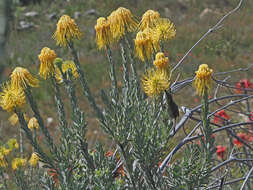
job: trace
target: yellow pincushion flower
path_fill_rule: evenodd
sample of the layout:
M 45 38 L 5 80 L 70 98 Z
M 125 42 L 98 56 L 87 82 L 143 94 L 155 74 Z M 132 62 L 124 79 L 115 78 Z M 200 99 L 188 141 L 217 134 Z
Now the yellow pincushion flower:
M 142 80 L 142 86 L 144 91 L 148 96 L 153 98 L 157 97 L 163 92 L 168 89 L 169 89 L 170 85 L 170 80 L 168 75 L 166 71 L 164 70 L 150 69 L 143 75 Z
M 173 38 L 174 38 L 176 34 L 176 30 L 174 24 L 168 19 L 162 18 L 157 19 L 154 23 L 155 25 L 156 37 L 159 38 L 159 41 L 168 41 Z
M 110 22 L 103 17 L 101 17 L 97 19 L 97 24 L 95 25 L 96 35 L 96 42 L 99 49 L 106 48 L 106 46 L 111 44 L 113 39 L 112 34 L 110 28 Z
M 8 82 L 2 87 L 4 91 L 0 92 L 0 106 L 5 110 L 9 112 L 15 111 L 14 110 L 15 108 L 19 108 L 23 106 L 25 103 L 25 97 L 23 89 L 19 88 L 13 88 L 9 82 Z
M 37 153 L 32 153 L 31 157 L 29 161 L 29 164 L 33 167 L 35 167 L 37 164 L 39 160 L 39 155 L 38 157 Z
M 125 32 L 132 32 L 136 30 L 138 25 L 132 14 L 130 10 L 123 7 L 119 7 L 117 10 L 112 12 L 107 18 L 110 23 L 110 29 L 113 36 L 113 39 L 116 41 L 120 40 L 122 36 L 123 36 L 127 33 Z
M 79 77 L 75 63 L 71 60 L 67 60 L 65 61 L 61 64 L 61 68 L 63 73 L 66 74 L 69 69 L 71 69 L 71 72 L 74 79 L 75 77 L 75 79 Z M 63 81 L 61 73 L 59 69 L 57 67 L 56 72 L 56 78 L 58 82 L 62 82 Z M 67 76 L 68 78 L 68 75 Z
M 10 119 L 8 119 L 12 126 L 15 126 L 18 122 L 19 121 L 18 118 L 17 114 L 16 113 L 12 114 L 9 118 Z M 24 114 L 24 118 L 27 123 L 29 119 L 29 118 L 27 114 Z
M 38 57 L 40 61 L 40 66 L 39 75 L 45 79 L 46 80 L 48 76 L 51 76 L 55 74 L 55 67 L 53 63 L 56 58 L 56 54 L 55 51 L 50 49 L 51 48 L 45 47 L 41 50 L 41 52 L 38 56 Z
M 196 73 L 195 81 L 194 79 L 193 85 L 196 89 L 199 95 L 202 96 L 204 95 L 205 90 L 210 90 L 211 84 L 211 77 L 213 70 L 209 68 L 207 64 L 202 64 L 201 66 L 200 64 L 198 71 L 194 72 Z
M 164 69 L 168 68 L 168 57 L 165 57 L 164 53 L 160 52 L 159 51 L 156 55 L 155 59 L 153 63 L 154 64 L 156 68 L 160 69 Z
M 156 11 L 151 10 L 147 10 L 149 11 L 146 11 L 143 15 L 140 23 L 139 30 L 143 30 L 147 28 L 151 28 L 155 26 L 154 24 L 156 21 L 156 20 L 160 18 L 160 13 Z
M 33 117 L 29 120 L 28 124 L 28 128 L 33 131 L 33 129 L 39 129 L 39 125 L 37 119 L 34 117 Z
M 13 139 L 9 139 L 7 143 L 10 149 L 13 150 L 14 148 L 17 149 L 19 148 L 19 145 L 16 139 L 12 138 Z
M 139 31 L 136 36 L 136 39 L 134 40 L 135 44 L 135 52 L 137 56 L 138 57 L 143 61 L 145 60 L 145 56 L 148 59 L 150 59 L 153 52 L 160 50 L 160 46 L 157 40 L 156 42 L 153 37 L 154 37 L 154 32 L 152 29 L 148 28 L 147 28 L 143 31 Z
M 9 120 L 12 126 L 15 126 L 18 122 L 19 121 L 18 118 L 17 114 L 15 113 L 11 115 L 8 120 Z
M 26 166 L 25 165 L 27 161 L 27 159 L 23 158 L 14 158 L 12 161 L 12 169 L 15 170 L 19 168 L 20 167 Z
M 16 67 L 13 71 L 10 77 L 11 79 L 11 85 L 15 88 L 21 88 L 25 89 L 27 86 L 34 87 L 38 87 L 39 85 L 38 86 L 39 80 L 34 77 L 33 77 L 27 69 L 20 67 Z
M 0 149 L 0 154 L 5 155 L 3 156 L 7 156 L 11 151 L 11 149 L 8 149 L 3 146 L 1 146 Z
M 74 39 L 80 39 L 82 35 L 82 34 L 79 29 L 79 28 L 75 22 L 73 18 L 72 20 L 71 17 L 67 15 L 62 15 L 57 24 L 57 28 L 53 36 L 53 37 L 56 41 L 56 44 L 65 47 L 67 44 L 67 42 L 71 42 Z
M 0 168 L 6 168 L 8 165 L 8 163 L 7 163 L 5 158 L 3 154 L 0 153 Z

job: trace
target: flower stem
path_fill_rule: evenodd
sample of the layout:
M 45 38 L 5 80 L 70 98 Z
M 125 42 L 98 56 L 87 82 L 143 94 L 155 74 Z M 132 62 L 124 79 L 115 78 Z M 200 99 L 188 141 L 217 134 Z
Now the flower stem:
M 53 151 L 53 152 L 57 153 L 58 152 L 56 146 L 55 146 L 52 138 L 49 133 L 49 132 L 45 126 L 43 120 L 41 116 L 36 102 L 33 97 L 31 92 L 30 87 L 28 87 L 24 90 L 26 95 L 26 96 L 33 111 L 35 115 L 34 115 L 36 119 L 37 119 L 41 129 L 43 133 L 47 140 L 48 145 L 50 146 Z
M 107 55 L 108 61 L 110 65 L 110 73 L 109 71 L 110 78 L 112 82 L 112 97 L 116 100 L 118 100 L 118 95 L 117 80 L 115 70 L 115 64 L 112 59 L 112 53 L 110 48 L 109 45 L 106 49 L 107 51 Z

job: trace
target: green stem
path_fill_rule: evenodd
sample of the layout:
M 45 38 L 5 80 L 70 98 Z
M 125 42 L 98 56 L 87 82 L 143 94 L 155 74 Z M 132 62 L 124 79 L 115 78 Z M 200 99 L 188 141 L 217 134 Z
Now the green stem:
M 25 121 L 23 113 L 19 111 L 15 110 L 16 115 L 17 114 L 19 121 L 21 125 L 21 127 L 24 131 L 27 137 L 31 144 L 34 148 L 36 152 L 40 155 L 43 160 L 44 161 L 51 166 L 51 167 L 56 168 L 53 163 L 52 159 L 46 155 L 42 149 L 37 142 L 35 138 L 34 140 L 32 133 L 28 127 L 26 121 Z
M 79 75 L 81 83 L 83 90 L 84 95 L 88 98 L 90 104 L 94 110 L 97 116 L 102 123 L 104 123 L 104 117 L 101 111 L 98 107 L 94 99 L 94 98 L 91 93 L 90 88 L 89 88 L 86 80 L 85 77 L 83 70 L 82 71 L 81 66 L 78 58 L 77 51 L 75 50 L 73 42 L 69 42 L 68 45 L 74 58 L 74 62 L 77 69 L 77 71 Z
M 51 77 L 52 84 L 54 88 L 55 96 L 55 101 L 57 105 L 58 114 L 59 120 L 60 123 L 62 128 L 67 128 L 66 114 L 65 113 L 63 101 L 62 101 L 60 92 L 59 85 L 58 85 L 54 76 Z
M 213 141 L 211 137 L 212 133 L 212 130 L 209 124 L 208 112 L 209 112 L 208 95 L 208 91 L 206 87 L 205 86 L 204 96 L 203 94 L 202 103 L 202 120 L 203 130 L 205 138 L 205 147 L 208 154 L 208 158 L 210 158 L 211 155 L 210 154 L 211 151 L 210 151 L 213 145 Z
M 112 54 L 111 50 L 109 46 L 108 45 L 106 49 L 107 51 L 107 55 L 108 61 L 110 65 L 110 73 L 109 71 L 110 78 L 112 82 L 112 97 L 116 99 L 117 101 L 118 99 L 118 93 L 117 80 L 115 70 L 115 64 L 112 59 Z
M 129 76 L 128 67 L 126 55 L 125 43 L 122 39 L 120 42 L 120 44 L 121 54 L 123 62 L 123 77 L 126 89 L 127 90 L 128 90 L 129 84 Z
M 137 74 L 135 66 L 134 57 L 133 50 L 132 52 L 133 48 L 131 44 L 130 45 L 128 38 L 126 37 L 124 38 L 126 45 L 127 43 L 128 51 L 128 56 L 130 60 L 130 65 L 132 73 L 132 76 L 134 80 L 137 80 Z
M 52 138 L 49 133 L 49 132 L 45 126 L 42 118 L 39 111 L 37 104 L 32 95 L 30 87 L 27 87 L 24 91 L 31 107 L 35 115 L 34 115 L 35 117 L 38 121 L 40 127 L 43 133 L 47 140 L 48 145 L 50 146 L 53 151 L 53 152 L 57 153 L 58 152 L 56 146 L 55 146 Z

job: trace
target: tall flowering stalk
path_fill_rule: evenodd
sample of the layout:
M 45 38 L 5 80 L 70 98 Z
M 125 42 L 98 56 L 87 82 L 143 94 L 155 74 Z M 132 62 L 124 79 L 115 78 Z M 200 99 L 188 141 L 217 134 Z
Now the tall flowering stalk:
M 194 81 L 193 80 L 193 85 L 200 96 L 202 96 L 202 116 L 201 114 L 202 119 L 203 131 L 205 135 L 205 145 L 204 147 L 206 148 L 208 155 L 207 155 L 210 160 L 211 153 L 210 155 L 210 151 L 213 145 L 213 138 L 211 138 L 212 132 L 211 126 L 209 124 L 208 111 L 209 113 L 208 94 L 209 90 L 210 92 L 211 84 L 211 77 L 213 70 L 209 68 L 207 64 L 202 64 L 201 66 L 200 64 L 198 71 L 196 71 L 196 75 Z
M 96 42 L 99 49 L 103 49 L 102 48 L 106 49 L 108 61 L 110 65 L 110 70 L 109 74 L 112 82 L 112 95 L 117 101 L 118 97 L 118 93 L 117 80 L 115 72 L 115 64 L 112 59 L 112 53 L 109 45 L 113 43 L 113 37 L 111 29 L 111 24 L 110 20 L 103 18 L 105 17 L 101 17 L 97 19 L 97 24 L 95 25 L 96 35 Z
M 127 34 L 136 30 L 138 25 L 136 20 L 132 14 L 130 10 L 123 7 L 119 7 L 118 9 L 114 11 L 108 16 L 108 20 L 110 23 L 110 29 L 112 34 L 113 40 L 116 42 L 120 41 L 119 42 L 121 53 L 123 64 L 123 76 L 126 92 L 127 93 L 129 85 L 129 77 L 128 64 L 126 54 L 126 45 L 125 41 L 127 40 L 126 38 Z M 132 69 L 134 63 L 132 62 L 131 61 Z
M 100 109 L 98 107 L 91 93 L 90 88 L 89 88 L 83 71 L 81 67 L 77 53 L 77 52 L 74 47 L 73 39 L 80 39 L 81 37 L 81 33 L 77 25 L 73 19 L 66 15 L 63 15 L 58 21 L 56 30 L 53 36 L 56 41 L 56 45 L 64 46 L 68 45 L 74 58 L 74 63 L 75 63 L 78 74 L 80 77 L 80 79 L 83 90 L 84 95 L 88 98 L 89 102 L 96 113 L 99 119 L 103 122 L 104 119 Z

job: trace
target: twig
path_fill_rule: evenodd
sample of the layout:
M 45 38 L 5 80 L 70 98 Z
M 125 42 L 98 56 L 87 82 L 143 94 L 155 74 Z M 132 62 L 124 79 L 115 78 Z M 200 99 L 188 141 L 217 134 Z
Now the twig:
M 185 59 L 188 55 L 202 40 L 209 34 L 213 32 L 217 29 L 221 27 L 222 22 L 230 15 L 239 9 L 243 1 L 244 0 L 240 0 L 240 1 L 237 6 L 238 7 L 236 7 L 225 15 L 211 28 L 193 45 L 181 59 L 174 67 L 171 71 L 172 74 L 174 70 L 176 70 Z
M 240 189 L 240 190 L 244 190 L 243 189 L 247 182 L 250 176 L 250 175 L 253 171 L 253 167 L 252 167 L 246 177 Z

